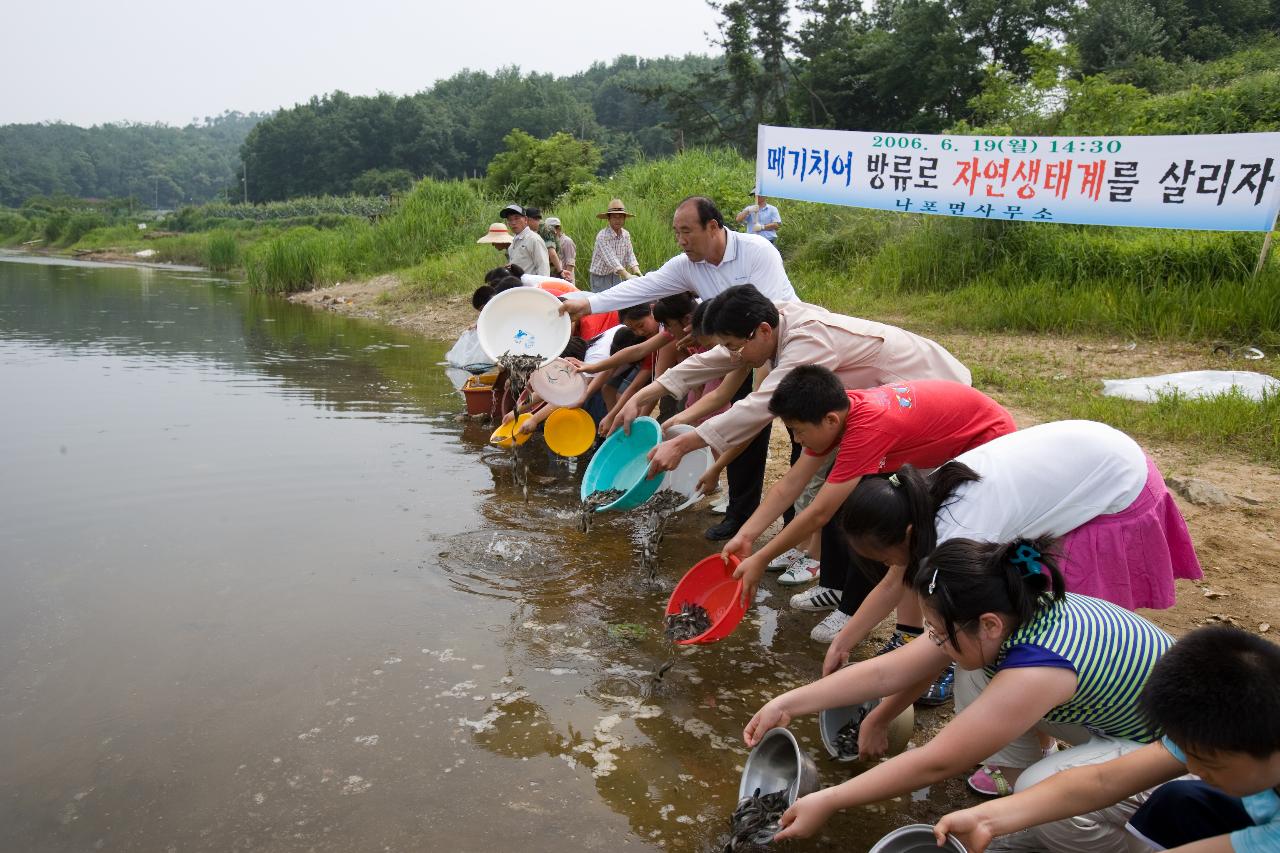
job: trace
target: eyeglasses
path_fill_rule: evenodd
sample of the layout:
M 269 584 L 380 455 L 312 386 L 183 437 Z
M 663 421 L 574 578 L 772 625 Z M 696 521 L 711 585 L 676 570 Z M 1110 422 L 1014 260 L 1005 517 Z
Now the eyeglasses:
M 926 634 L 929 640 L 935 644 L 935 646 L 940 647 L 946 643 L 948 638 L 937 633 L 933 627 L 926 622 L 924 625 Z
M 758 329 L 754 330 L 744 339 L 742 344 L 734 346 L 732 345 L 722 343 L 722 346 L 731 354 L 736 355 L 740 355 L 745 347 L 757 335 Z

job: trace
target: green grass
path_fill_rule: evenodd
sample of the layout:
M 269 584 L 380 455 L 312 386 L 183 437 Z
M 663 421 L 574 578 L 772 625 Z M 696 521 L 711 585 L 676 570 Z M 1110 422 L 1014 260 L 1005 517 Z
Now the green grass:
M 1239 453 L 1254 461 L 1280 468 L 1280 395 L 1269 395 L 1259 403 L 1234 392 L 1196 400 L 1177 393 L 1161 394 L 1156 401 L 1148 403 L 1103 396 L 1098 378 L 1080 375 L 1082 364 L 1087 372 L 1087 355 L 1073 361 L 1034 349 L 1022 352 L 1002 352 L 997 361 L 989 356 L 968 359 L 962 349 L 957 354 L 972 368 L 974 385 L 1009 406 L 1029 410 L 1044 420 L 1085 419 L 1107 423 L 1136 437 L 1140 442 L 1169 442 L 1192 446 L 1209 453 Z M 1267 362 L 1249 366 L 1274 375 L 1278 371 Z

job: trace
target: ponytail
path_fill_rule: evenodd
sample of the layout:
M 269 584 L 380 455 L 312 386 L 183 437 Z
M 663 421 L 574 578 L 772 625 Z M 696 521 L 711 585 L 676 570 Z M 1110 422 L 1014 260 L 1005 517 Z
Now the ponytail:
M 1029 622 L 1040 609 L 1062 599 L 1065 593 L 1065 582 L 1052 554 L 1054 540 L 1043 537 L 1035 540 L 1020 539 L 1004 544 L 980 542 L 967 539 L 953 539 L 936 548 L 923 563 L 912 584 L 924 602 L 941 617 L 946 635 L 954 647 L 957 628 L 975 622 L 984 612 L 1008 615 L 1013 630 Z
M 866 539 L 878 547 L 890 547 L 908 539 L 908 556 L 903 581 L 909 586 L 913 584 L 919 566 L 937 545 L 935 515 L 951 501 L 954 492 L 962 483 L 980 480 L 980 475 L 962 462 L 949 461 L 927 477 L 909 463 L 893 474 L 863 477 L 844 504 L 842 526 L 849 540 Z M 854 561 L 866 571 L 869 561 L 860 558 Z

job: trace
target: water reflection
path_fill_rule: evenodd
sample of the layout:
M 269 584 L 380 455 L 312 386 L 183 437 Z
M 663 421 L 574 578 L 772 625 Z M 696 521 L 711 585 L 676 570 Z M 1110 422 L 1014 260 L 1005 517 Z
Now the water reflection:
M 554 460 L 537 438 L 522 451 L 530 463 L 530 502 L 514 482 L 511 454 L 487 447 L 488 427 L 454 420 L 464 405 L 438 363 L 445 347 L 337 316 L 251 296 L 239 286 L 192 273 L 0 263 L 0 395 L 12 403 L 0 431 L 0 689 L 0 849 L 79 850 L 99 846 L 353 850 L 379 846 L 475 849 L 519 839 L 526 850 L 712 850 L 732 811 L 742 759 L 740 728 L 764 699 L 816 675 L 821 657 L 771 581 L 738 632 L 719 644 L 676 651 L 661 635 L 661 612 L 675 578 L 714 547 L 700 536 L 707 520 L 694 509 L 672 520 L 651 582 L 637 569 L 636 518 L 609 515 L 586 537 L 575 525 L 580 468 Z M 903 819 L 890 811 L 837 817 L 829 832 L 855 850 Z M 821 753 L 815 723 L 803 720 L 793 728 L 812 754 Z M 838 781 L 849 766 L 823 766 L 824 781 Z M 674 656 L 675 664 L 657 684 L 651 674 Z

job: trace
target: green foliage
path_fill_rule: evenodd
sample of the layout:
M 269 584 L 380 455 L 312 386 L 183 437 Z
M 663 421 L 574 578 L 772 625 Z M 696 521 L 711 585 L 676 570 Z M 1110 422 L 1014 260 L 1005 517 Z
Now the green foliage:
M 321 196 L 295 198 L 287 201 L 258 204 L 239 204 L 216 202 L 196 207 L 185 207 L 165 219 L 162 224 L 167 229 L 181 231 L 195 231 L 224 226 L 230 222 L 314 224 L 318 227 L 333 227 L 346 222 L 350 218 L 369 219 L 384 215 L 391 210 L 391 202 L 385 198 L 374 196 Z M 327 226 L 318 221 L 324 217 L 331 217 Z M 309 223 L 299 222 L 307 219 L 315 220 Z
M 208 237 L 207 260 L 207 266 L 211 269 L 217 271 L 227 271 L 237 266 L 240 259 L 239 243 L 233 231 L 217 230 L 210 233 Z
M 333 232 L 320 232 L 312 228 L 298 228 L 286 232 L 279 237 L 251 247 L 246 260 L 248 279 L 253 288 L 270 292 L 292 292 L 335 282 L 341 278 L 344 269 L 338 254 L 342 241 L 335 238 Z
M 548 207 L 572 185 L 591 181 L 601 161 L 601 155 L 593 143 L 576 139 L 565 133 L 557 133 L 542 141 L 520 130 L 514 130 L 504 138 L 505 150 L 497 154 L 487 169 L 486 188 L 492 196 L 519 199 L 521 203 Z
M 205 201 L 220 195 L 226 186 L 239 178 L 238 150 L 247 133 L 263 116 L 230 112 L 182 127 L 139 124 L 112 124 L 83 128 L 61 123 L 0 126 L 0 204 L 18 205 L 31 196 L 63 194 L 78 198 L 133 197 L 146 200 L 146 206 L 172 207 L 187 201 Z
M 69 217 L 59 236 L 59 240 L 66 246 L 77 242 L 91 230 L 105 226 L 108 222 L 103 215 L 95 211 L 81 211 L 73 214 Z
M 374 168 L 366 171 L 352 181 L 352 192 L 357 195 L 364 196 L 391 196 L 409 189 L 414 184 L 414 176 L 406 169 L 382 169 Z

